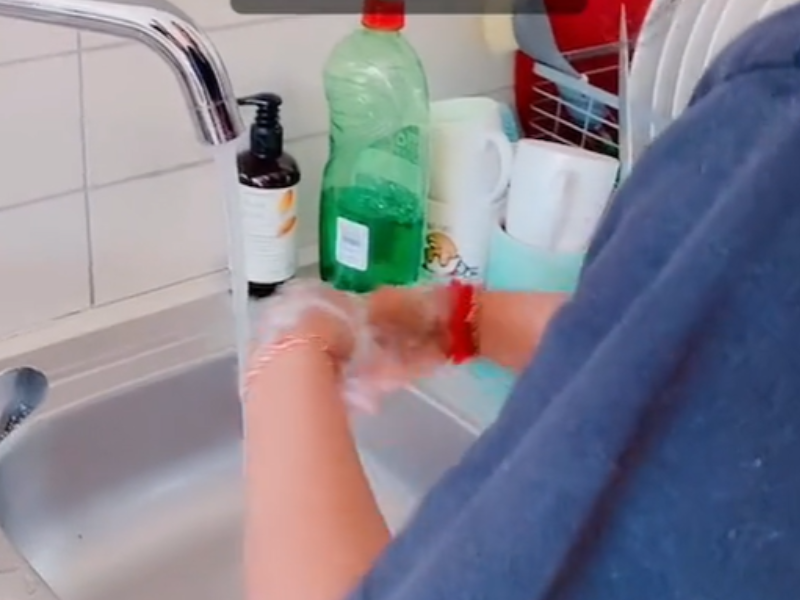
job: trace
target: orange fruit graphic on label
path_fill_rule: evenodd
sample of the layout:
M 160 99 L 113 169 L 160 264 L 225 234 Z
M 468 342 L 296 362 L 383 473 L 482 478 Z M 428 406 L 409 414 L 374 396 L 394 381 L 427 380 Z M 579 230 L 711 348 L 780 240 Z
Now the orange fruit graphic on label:
M 296 227 L 297 223 L 297 216 L 293 216 L 283 222 L 280 227 L 278 231 L 278 237 L 281 237 L 287 235 L 293 231 Z
M 284 193 L 279 202 L 278 209 L 281 214 L 286 213 L 290 211 L 294 208 L 295 202 L 295 189 L 289 189 Z
M 425 259 L 426 264 L 431 265 L 435 262 L 439 267 L 444 268 L 448 266 L 453 260 L 458 258 L 458 248 L 449 236 L 442 232 L 437 231 L 428 234 L 426 242 Z

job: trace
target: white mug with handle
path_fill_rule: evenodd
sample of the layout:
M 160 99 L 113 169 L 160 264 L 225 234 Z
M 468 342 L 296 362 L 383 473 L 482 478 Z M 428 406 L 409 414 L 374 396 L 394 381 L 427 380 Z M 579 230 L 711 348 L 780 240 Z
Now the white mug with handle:
M 543 140 L 524 139 L 517 144 L 508 196 L 506 212 L 506 231 L 512 237 L 531 246 L 556 252 L 577 253 L 585 250 L 606 208 L 615 187 L 619 170 L 619 162 L 616 158 L 584 149 Z
M 489 98 L 476 97 L 451 99 L 432 103 L 432 152 L 431 199 L 440 202 L 472 206 L 486 203 L 495 204 L 504 196 L 510 180 L 514 154 L 513 147 L 504 132 L 500 104 Z
M 434 280 L 454 278 L 475 283 L 482 283 L 484 278 L 492 226 L 497 220 L 496 212 L 491 205 L 476 206 L 471 211 L 457 205 L 429 200 L 426 242 L 423 266 L 425 270 Z

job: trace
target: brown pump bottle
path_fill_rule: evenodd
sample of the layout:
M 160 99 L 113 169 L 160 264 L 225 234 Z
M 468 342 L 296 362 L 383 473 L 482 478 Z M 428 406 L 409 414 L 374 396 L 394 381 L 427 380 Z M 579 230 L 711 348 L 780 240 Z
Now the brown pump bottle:
M 302 176 L 295 159 L 283 150 L 283 130 L 278 112 L 283 99 L 274 93 L 260 93 L 237 100 L 240 106 L 256 106 L 256 114 L 250 130 L 250 147 L 238 155 L 238 172 L 245 254 L 245 267 L 249 296 L 256 298 L 263 298 L 271 295 L 285 282 L 295 276 L 297 268 L 297 186 Z

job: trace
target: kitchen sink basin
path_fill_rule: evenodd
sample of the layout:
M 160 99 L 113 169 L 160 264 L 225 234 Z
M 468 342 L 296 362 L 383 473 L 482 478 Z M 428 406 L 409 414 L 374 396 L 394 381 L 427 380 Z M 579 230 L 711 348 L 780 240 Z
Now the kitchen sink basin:
M 0 528 L 9 541 L 61 600 L 213 600 L 241 598 L 242 476 L 240 407 L 235 392 L 235 363 L 232 357 L 217 358 L 48 413 L 23 425 L 0 445 Z M 476 433 L 422 391 L 408 388 L 389 398 L 378 416 L 356 417 L 354 425 L 363 461 L 380 504 L 392 528 L 400 528 L 420 498 L 474 441 Z

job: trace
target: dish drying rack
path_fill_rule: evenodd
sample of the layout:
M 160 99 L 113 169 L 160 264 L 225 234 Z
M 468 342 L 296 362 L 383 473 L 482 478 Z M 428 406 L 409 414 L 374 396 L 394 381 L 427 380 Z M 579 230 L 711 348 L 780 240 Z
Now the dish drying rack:
M 629 46 L 623 11 L 619 42 L 571 52 L 563 55 L 582 76 L 576 77 L 540 63 L 529 62 L 527 85 L 519 87 L 526 78 L 520 78 L 518 73 L 516 100 L 521 127 L 526 137 L 539 138 L 614 155 L 620 159 L 620 180 L 629 172 L 632 162 L 631 150 L 629 108 L 626 101 L 626 93 L 629 68 Z M 499 412 L 502 401 L 512 389 L 514 378 L 509 372 L 488 361 L 481 360 L 467 367 L 474 383 L 487 398 L 483 411 L 488 418 Z
M 630 108 L 627 101 L 627 85 L 630 60 L 630 48 L 623 9 L 621 19 L 619 42 L 565 53 L 565 57 L 581 76 L 575 77 L 518 54 L 516 102 L 521 127 L 526 137 L 543 139 L 614 155 L 620 159 L 620 180 L 626 176 L 633 162 L 631 137 Z M 487 398 L 480 413 L 490 421 L 499 411 L 503 400 L 513 388 L 514 377 L 507 371 L 488 361 L 481 360 L 468 366 L 472 385 L 478 385 L 481 392 Z M 521 56 L 528 64 L 519 64 Z
M 623 178 L 629 171 L 633 161 L 631 142 L 630 110 L 627 104 L 627 85 L 631 44 L 628 39 L 623 18 L 618 42 L 568 52 L 563 55 L 581 76 L 579 78 L 523 56 L 518 56 L 516 102 L 521 127 L 526 137 L 543 139 L 619 157 Z

